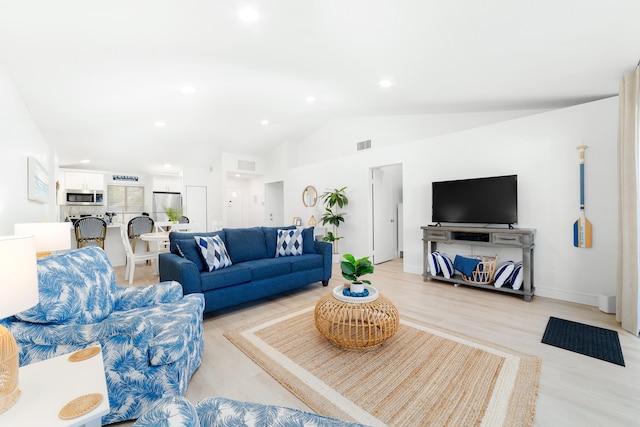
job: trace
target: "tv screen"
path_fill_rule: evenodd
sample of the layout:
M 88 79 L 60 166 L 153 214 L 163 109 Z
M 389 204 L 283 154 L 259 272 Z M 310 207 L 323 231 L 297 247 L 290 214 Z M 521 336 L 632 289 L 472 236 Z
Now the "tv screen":
M 436 223 L 475 223 L 498 224 L 517 224 L 517 175 L 502 176 L 438 182 L 432 182 L 432 221 Z

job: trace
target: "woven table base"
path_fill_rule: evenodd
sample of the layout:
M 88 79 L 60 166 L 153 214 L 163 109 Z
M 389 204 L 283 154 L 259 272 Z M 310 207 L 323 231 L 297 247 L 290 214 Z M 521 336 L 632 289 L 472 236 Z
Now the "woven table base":
M 378 346 L 390 338 L 397 332 L 399 325 L 399 312 L 395 305 L 388 299 L 382 295 L 375 301 L 363 303 L 355 303 L 339 301 L 331 294 L 327 294 L 318 301 L 315 308 L 315 325 L 322 335 L 337 345 L 349 349 L 366 349 Z

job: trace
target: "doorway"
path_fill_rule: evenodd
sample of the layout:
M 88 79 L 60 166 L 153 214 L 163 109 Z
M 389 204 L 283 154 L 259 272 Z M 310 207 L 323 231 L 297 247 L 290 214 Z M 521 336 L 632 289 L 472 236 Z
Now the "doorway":
M 198 229 L 208 231 L 207 214 L 207 186 L 197 186 L 187 185 L 186 190 L 185 215 L 189 218 L 190 222 L 196 225 Z
M 284 185 L 283 181 L 276 181 L 278 182 L 266 183 L 265 186 L 265 222 L 267 226 L 284 226 Z
M 226 202 L 226 228 L 240 228 L 244 226 L 243 215 L 243 207 L 242 188 L 226 188 L 227 195 Z
M 372 219 L 373 255 L 372 260 L 375 265 L 402 257 L 403 248 L 402 243 L 403 223 L 402 212 L 403 193 L 402 164 L 370 168 L 370 175 L 372 202 Z

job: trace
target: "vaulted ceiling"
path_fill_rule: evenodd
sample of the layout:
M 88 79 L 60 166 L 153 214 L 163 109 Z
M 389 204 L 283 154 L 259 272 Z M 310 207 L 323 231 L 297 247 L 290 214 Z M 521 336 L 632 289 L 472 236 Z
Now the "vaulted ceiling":
M 190 165 L 207 167 L 221 151 L 260 156 L 282 143 L 300 141 L 332 118 L 349 116 L 415 114 L 560 107 L 615 95 L 623 72 L 633 68 L 640 58 L 640 0 L 559 0 L 516 1 L 510 0 L 283 0 L 112 0 L 0 0 L 0 66 L 7 71 L 47 140 L 57 149 L 61 166 L 137 172 L 174 172 Z M 248 23 L 239 18 L 239 11 L 249 6 L 257 13 L 257 19 Z M 381 87 L 381 80 L 387 80 L 391 86 Z M 88 165 L 79 164 L 82 159 L 91 159 Z

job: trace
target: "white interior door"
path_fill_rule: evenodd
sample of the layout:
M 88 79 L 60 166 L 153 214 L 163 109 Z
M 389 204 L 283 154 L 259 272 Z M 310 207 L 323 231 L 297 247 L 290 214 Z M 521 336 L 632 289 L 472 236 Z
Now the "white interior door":
M 196 186 L 186 185 L 185 206 L 185 214 L 189 219 L 191 224 L 195 226 L 198 231 L 208 231 L 207 214 L 207 190 L 206 186 Z
M 228 228 L 239 228 L 243 227 L 243 223 L 242 188 L 227 188 L 226 195 L 226 223 L 224 226 Z
M 266 216 L 265 221 L 268 226 L 284 226 L 284 186 L 282 181 L 277 182 L 269 183 L 265 184 L 265 214 Z
M 388 261 L 394 258 L 396 253 L 395 224 L 395 216 L 392 209 L 392 203 L 388 186 L 388 180 L 384 180 L 384 172 L 381 168 L 372 169 L 373 212 L 373 222 L 374 228 L 373 233 L 374 249 L 373 262 L 376 264 Z
M 373 211 L 373 263 L 377 264 L 391 260 L 397 257 L 398 251 L 398 228 L 397 205 L 401 202 L 402 196 L 402 165 L 392 165 L 390 166 L 381 167 L 371 169 L 371 176 Z

